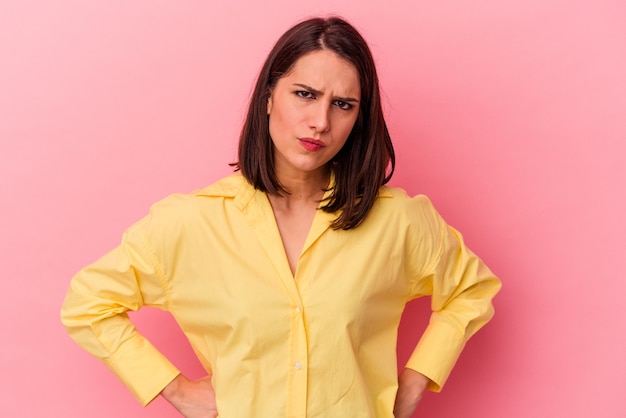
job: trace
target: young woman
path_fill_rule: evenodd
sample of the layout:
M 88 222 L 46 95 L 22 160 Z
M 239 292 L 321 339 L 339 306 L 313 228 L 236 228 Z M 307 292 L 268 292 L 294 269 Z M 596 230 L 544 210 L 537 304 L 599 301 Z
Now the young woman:
M 74 276 L 62 309 L 62 319 L 73 339 L 107 364 L 145 405 L 160 394 L 186 417 L 334 417 L 410 417 L 425 389 L 440 390 L 468 338 L 490 319 L 493 313 L 491 302 L 501 283 L 463 243 L 461 235 L 444 222 L 425 196 L 410 197 L 402 190 L 385 186 L 394 170 L 394 153 L 381 108 L 379 88 L 373 59 L 365 41 L 351 25 L 338 18 L 315 18 L 292 27 L 278 40 L 261 70 L 242 131 L 236 173 L 192 194 L 171 196 L 153 206 L 149 215 L 128 229 L 118 247 Z M 209 374 L 204 379 L 189 381 L 133 327 L 125 312 L 146 305 L 168 310 L 174 316 Z M 431 294 L 433 311 L 430 323 L 400 376 L 396 374 L 396 333 L 406 301 Z

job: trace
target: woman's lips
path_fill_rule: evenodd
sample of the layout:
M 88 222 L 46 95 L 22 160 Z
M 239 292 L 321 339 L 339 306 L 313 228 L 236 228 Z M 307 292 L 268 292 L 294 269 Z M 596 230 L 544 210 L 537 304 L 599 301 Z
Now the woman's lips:
M 298 139 L 303 148 L 304 148 L 308 151 L 313 152 L 317 151 L 324 147 L 325 145 L 322 141 L 312 138 L 300 138 Z

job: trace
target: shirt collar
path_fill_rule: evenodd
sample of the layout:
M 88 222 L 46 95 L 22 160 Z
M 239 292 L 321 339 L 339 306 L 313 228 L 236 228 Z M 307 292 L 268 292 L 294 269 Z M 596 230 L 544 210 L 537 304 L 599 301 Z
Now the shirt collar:
M 243 176 L 240 172 L 230 175 L 209 186 L 195 192 L 197 196 L 218 197 L 229 197 L 234 198 L 236 206 L 243 210 L 250 202 L 256 193 L 263 193 L 254 188 Z M 324 200 L 328 197 L 335 183 L 335 173 L 331 171 L 328 190 L 324 195 Z M 392 197 L 392 194 L 386 186 L 379 188 L 378 197 Z

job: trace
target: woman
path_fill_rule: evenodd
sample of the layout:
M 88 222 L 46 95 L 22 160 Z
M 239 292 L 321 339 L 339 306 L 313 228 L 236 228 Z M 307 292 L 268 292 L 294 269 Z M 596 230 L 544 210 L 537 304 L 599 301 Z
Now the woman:
M 410 417 L 425 389 L 440 390 L 468 338 L 493 316 L 491 300 L 501 286 L 498 280 L 463 243 L 461 236 L 444 222 L 424 196 L 409 198 L 403 190 L 384 186 L 393 174 L 394 153 L 381 109 L 377 75 L 368 45 L 353 27 L 339 18 L 306 20 L 290 29 L 278 40 L 260 72 L 240 138 L 238 172 L 190 195 L 174 195 L 153 206 L 149 215 L 128 229 L 119 247 L 79 273 L 73 279 L 61 312 L 71 337 L 108 365 L 145 405 L 160 394 L 186 417 L 307 417 Z M 189 381 L 132 326 L 125 312 L 147 304 L 172 312 L 209 375 L 197 381 Z M 400 377 L 396 375 L 396 332 L 406 301 L 431 293 L 433 312 L 429 325 Z

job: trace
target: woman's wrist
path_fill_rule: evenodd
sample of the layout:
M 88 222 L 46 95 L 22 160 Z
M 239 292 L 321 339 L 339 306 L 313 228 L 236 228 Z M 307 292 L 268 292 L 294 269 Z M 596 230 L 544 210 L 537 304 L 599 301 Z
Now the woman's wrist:
M 428 377 L 414 370 L 409 368 L 405 368 L 401 373 L 399 377 L 399 385 L 410 392 L 415 394 L 420 397 L 428 387 L 432 381 Z
M 180 392 L 180 388 L 184 383 L 187 379 L 182 373 L 176 376 L 161 392 L 161 394 L 164 398 L 170 402 L 176 399 L 176 398 Z

